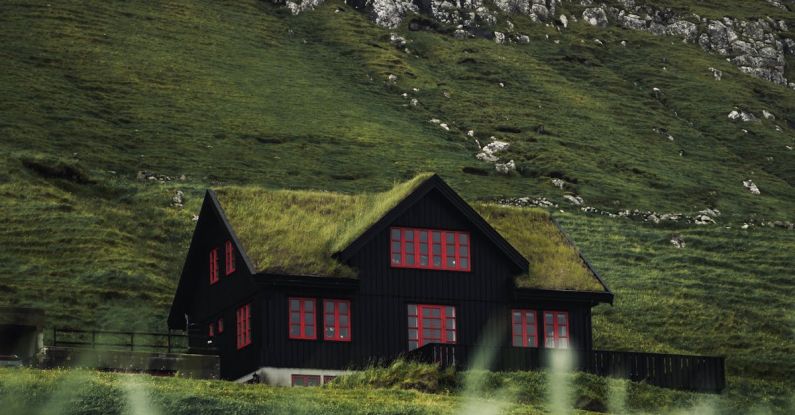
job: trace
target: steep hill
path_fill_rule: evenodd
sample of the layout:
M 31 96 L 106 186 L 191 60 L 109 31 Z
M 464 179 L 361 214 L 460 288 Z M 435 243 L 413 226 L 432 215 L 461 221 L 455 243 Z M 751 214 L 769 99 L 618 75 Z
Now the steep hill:
M 359 192 L 383 190 L 422 171 L 436 171 L 466 198 L 533 204 L 546 197 L 563 224 L 616 293 L 616 306 L 597 309 L 595 328 L 598 347 L 728 355 L 731 394 L 738 399 L 788 399 L 792 394 L 795 306 L 795 232 L 785 228 L 795 214 L 795 90 L 744 73 L 724 56 L 705 52 L 696 42 L 610 25 L 535 23 L 528 14 L 502 15 L 485 35 L 457 40 L 455 27 L 432 17 L 409 14 L 391 31 L 372 23 L 369 15 L 335 0 L 295 16 L 286 7 L 261 1 L 104 2 L 97 4 L 8 1 L 0 5 L 0 219 L 0 303 L 44 306 L 51 325 L 162 329 L 204 188 L 236 185 Z M 760 2 L 664 2 L 681 13 L 694 12 L 714 20 L 726 14 L 741 19 L 772 17 L 795 26 L 791 12 Z M 580 16 L 583 7 L 565 1 L 559 8 L 569 16 Z M 689 224 L 706 208 L 716 224 Z M 507 33 L 514 43 L 495 43 L 493 32 Z M 668 240 L 680 236 L 687 245 L 678 250 Z M 743 185 L 749 179 L 760 189 L 757 195 Z M 665 213 L 682 216 L 656 224 Z

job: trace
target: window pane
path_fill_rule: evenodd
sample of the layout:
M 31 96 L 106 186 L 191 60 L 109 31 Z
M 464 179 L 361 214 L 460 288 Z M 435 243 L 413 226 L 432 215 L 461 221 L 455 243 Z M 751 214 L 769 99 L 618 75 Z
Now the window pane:
M 554 328 L 551 326 L 547 326 L 546 329 L 546 336 L 549 338 L 553 338 L 554 336 Z
M 545 343 L 545 347 L 550 348 L 554 348 L 555 345 L 554 340 L 553 338 L 546 338 Z
M 340 331 L 340 338 L 348 338 L 349 336 L 349 329 L 347 328 L 341 328 Z
M 468 259 L 466 258 L 461 258 L 460 260 L 460 264 L 461 268 L 467 269 L 469 268 Z
M 452 268 L 456 267 L 455 266 L 455 258 L 452 258 L 448 257 L 447 262 L 447 267 Z
M 290 314 L 290 322 L 293 323 L 299 323 L 300 321 L 300 313 L 294 312 Z
M 413 350 L 418 348 L 418 342 L 416 341 L 409 341 L 409 350 Z
M 400 252 L 400 242 L 393 241 L 391 244 L 391 248 L 393 252 L 398 253 Z
M 560 314 L 558 314 L 558 321 L 559 325 L 566 325 L 567 323 L 567 315 L 562 313 Z
M 533 347 L 537 346 L 536 345 L 535 336 L 528 336 L 527 341 L 528 346 Z
M 423 314 L 424 316 L 433 317 L 440 317 L 440 309 L 435 307 L 431 307 L 433 308 L 425 308 Z
M 399 264 L 401 261 L 401 255 L 399 254 L 394 254 L 392 257 L 392 263 L 395 264 Z
M 545 317 L 546 324 L 551 325 L 553 324 L 553 317 L 552 313 L 548 313 L 546 312 L 544 313 Z
M 426 328 L 439 328 L 440 326 L 440 321 L 437 319 L 429 319 L 427 318 L 422 320 L 423 327 Z
M 314 327 L 310 326 L 306 326 L 304 330 L 304 336 L 309 337 L 314 337 Z
M 440 267 L 441 265 L 441 257 L 437 256 L 434 256 L 433 259 L 433 265 L 437 267 Z
M 300 326 L 296 325 L 291 325 L 290 328 L 290 336 L 295 337 L 300 336 Z
M 455 308 L 451 306 L 447 306 L 445 310 L 446 316 L 449 317 L 455 317 Z
M 404 230 L 404 239 L 407 241 L 413 241 L 414 236 L 414 232 L 411 230 Z
M 426 339 L 426 342 L 430 336 L 431 338 L 431 329 L 423 329 L 422 332 L 423 337 Z
M 513 323 L 521 323 L 521 313 L 517 311 L 514 311 L 512 314 L 512 319 Z
M 414 252 L 414 245 L 412 244 L 407 244 L 405 248 L 406 252 L 410 254 Z
M 446 246 L 446 251 L 448 256 L 454 256 L 455 254 L 455 250 L 453 245 L 450 245 Z
M 460 246 L 459 249 L 459 256 L 464 256 L 465 258 L 468 254 L 468 248 L 464 246 Z
M 334 328 L 332 327 L 326 327 L 325 330 L 325 337 L 329 338 L 333 338 L 334 336 Z
M 407 255 L 406 258 L 406 264 L 409 265 L 413 265 L 414 263 L 414 257 L 412 254 L 411 256 Z
M 512 341 L 513 346 L 520 347 L 523 345 L 522 342 L 522 337 L 518 336 L 513 336 L 513 343 Z
M 417 306 L 414 304 L 410 304 L 406 307 L 408 307 L 408 314 L 411 315 L 417 315 Z
M 395 240 L 399 240 L 400 238 L 400 230 L 395 228 L 392 228 L 391 231 L 391 239 Z
M 427 242 L 428 237 L 427 236 L 427 231 L 420 231 L 419 233 L 420 241 L 423 242 Z
M 346 328 L 349 324 L 347 315 L 340 315 L 339 317 L 341 326 L 346 326 Z
M 567 328 L 566 326 L 559 326 L 559 336 L 562 337 L 568 337 L 568 333 Z
M 417 339 L 418 331 L 417 329 L 409 329 L 408 332 L 408 338 L 411 340 L 415 340 Z
M 446 233 L 446 240 L 447 244 L 454 244 L 454 233 L 453 233 L 450 232 Z
M 309 386 L 319 386 L 320 384 L 320 380 L 318 376 L 309 376 L 306 383 L 308 387 Z
M 428 247 L 427 243 L 420 243 L 420 253 L 425 254 L 429 253 L 428 252 Z
M 436 243 L 440 243 L 441 241 L 441 233 L 437 231 L 433 231 L 435 232 L 432 232 L 432 242 Z
M 440 255 L 441 253 L 441 245 L 433 245 L 433 254 L 436 255 Z
M 428 264 L 428 256 L 422 255 L 424 256 L 420 256 L 420 265 L 427 266 Z
M 441 330 L 437 329 L 431 329 L 431 333 L 429 337 L 433 338 L 434 339 L 441 339 Z
M 298 311 L 299 309 L 299 302 L 300 301 L 292 299 L 294 300 L 290 300 L 290 310 L 293 311 Z
M 314 325 L 314 318 L 313 314 L 309 313 L 305 313 L 304 316 L 304 324 L 307 325 Z
M 325 325 L 328 326 L 333 326 L 334 324 L 334 315 L 332 314 L 330 314 L 325 316 Z
M 324 301 L 324 309 L 326 313 L 333 313 L 334 311 L 334 302 L 330 301 Z
M 338 303 L 339 313 L 342 314 L 348 314 L 348 307 L 349 303 L 345 301 Z
M 456 340 L 456 332 L 452 330 L 448 330 L 446 333 L 446 340 L 449 342 L 455 342 Z
M 310 312 L 314 310 L 314 300 L 305 300 L 304 303 L 304 309 L 306 312 Z
M 408 320 L 408 327 L 417 327 L 417 317 L 409 317 Z
M 445 328 L 450 329 L 454 329 L 456 328 L 455 319 L 453 318 L 448 318 L 446 321 L 446 323 Z
M 520 335 L 522 334 L 522 326 L 519 324 L 514 324 L 513 327 L 513 334 Z
M 458 233 L 459 243 L 463 245 L 465 244 L 468 244 L 468 235 L 464 233 L 460 233 L 459 235 Z
M 534 324 L 535 322 L 535 312 L 533 311 L 527 311 L 525 317 L 529 324 Z

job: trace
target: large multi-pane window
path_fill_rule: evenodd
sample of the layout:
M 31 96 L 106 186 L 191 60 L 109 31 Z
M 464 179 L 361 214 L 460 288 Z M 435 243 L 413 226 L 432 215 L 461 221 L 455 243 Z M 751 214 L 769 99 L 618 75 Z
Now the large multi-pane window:
M 560 348 L 564 349 L 569 347 L 569 340 L 570 336 L 569 327 L 569 317 L 567 312 L 559 311 L 544 311 L 544 348 Z
M 236 265 L 234 247 L 231 241 L 227 239 L 225 246 L 225 275 L 230 275 L 236 271 Z
M 536 311 L 523 309 L 514 309 L 512 312 L 512 345 L 515 347 L 538 347 L 538 340 Z
M 390 257 L 391 266 L 397 268 L 414 268 L 465 271 L 471 271 L 470 244 L 470 236 L 469 232 L 397 227 L 392 227 L 390 231 Z
M 346 300 L 337 300 L 323 299 L 324 328 L 324 339 L 334 341 L 351 341 L 350 316 L 350 301 Z
M 209 281 L 211 285 L 217 283 L 219 280 L 219 269 L 218 248 L 211 248 L 209 255 Z
M 251 344 L 251 305 L 247 304 L 237 309 L 236 318 L 236 339 L 237 349 L 241 349 Z
M 316 321 L 315 298 L 307 298 L 289 297 L 289 339 L 296 339 L 314 340 L 317 338 L 316 333 Z
M 415 349 L 429 343 L 456 343 L 457 336 L 456 317 L 455 306 L 408 304 L 408 342 L 409 350 Z

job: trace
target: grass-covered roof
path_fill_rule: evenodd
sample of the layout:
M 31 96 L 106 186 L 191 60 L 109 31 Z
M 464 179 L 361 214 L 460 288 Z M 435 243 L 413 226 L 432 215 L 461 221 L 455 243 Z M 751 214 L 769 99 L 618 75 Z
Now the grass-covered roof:
M 346 194 L 318 191 L 273 190 L 250 186 L 229 186 L 216 189 L 218 200 L 245 251 L 258 272 L 344 277 L 356 278 L 356 271 L 333 258 L 333 253 L 343 250 L 428 178 L 431 174 L 422 174 L 409 181 L 398 184 L 388 191 L 380 193 Z M 517 287 L 589 291 L 604 291 L 603 287 L 583 263 L 574 247 L 567 243 L 563 235 L 545 210 L 507 207 L 477 203 L 472 207 L 530 262 L 529 273 L 516 277 Z

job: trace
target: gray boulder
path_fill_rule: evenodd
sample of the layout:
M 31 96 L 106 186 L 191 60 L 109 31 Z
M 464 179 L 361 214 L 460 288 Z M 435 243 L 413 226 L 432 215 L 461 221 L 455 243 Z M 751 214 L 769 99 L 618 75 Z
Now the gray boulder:
M 609 24 L 606 13 L 604 9 L 600 7 L 601 8 L 587 8 L 583 11 L 582 16 L 583 20 L 589 24 L 593 26 L 601 27 L 605 27 Z

